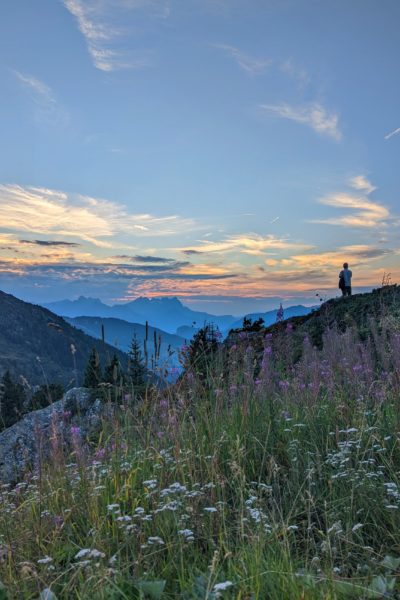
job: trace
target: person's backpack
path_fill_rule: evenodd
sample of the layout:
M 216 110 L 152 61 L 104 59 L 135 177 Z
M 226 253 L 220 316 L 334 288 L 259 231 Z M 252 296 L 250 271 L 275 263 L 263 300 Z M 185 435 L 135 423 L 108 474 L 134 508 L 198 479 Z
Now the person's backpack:
M 341 272 L 339 275 L 339 283 L 338 285 L 339 289 L 343 290 L 345 287 L 345 281 L 343 273 Z

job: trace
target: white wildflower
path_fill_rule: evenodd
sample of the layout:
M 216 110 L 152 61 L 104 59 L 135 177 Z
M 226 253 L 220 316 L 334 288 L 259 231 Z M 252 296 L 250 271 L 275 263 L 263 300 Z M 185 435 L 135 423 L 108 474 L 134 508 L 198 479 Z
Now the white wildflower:
M 38 564 L 47 564 L 52 562 L 53 560 L 53 558 L 52 558 L 47 555 L 43 558 L 38 560 Z
M 163 545 L 165 544 L 164 540 L 161 537 L 155 536 L 148 538 L 147 543 L 150 545 Z
M 183 530 L 178 530 L 178 534 L 183 537 L 186 541 L 194 541 L 194 534 L 192 530 L 188 529 L 181 529 Z
M 230 581 L 226 581 L 219 583 L 215 584 L 212 591 L 213 591 L 214 595 L 215 593 L 217 598 L 220 597 L 221 593 L 222 592 L 228 589 L 232 586 L 235 585 Z

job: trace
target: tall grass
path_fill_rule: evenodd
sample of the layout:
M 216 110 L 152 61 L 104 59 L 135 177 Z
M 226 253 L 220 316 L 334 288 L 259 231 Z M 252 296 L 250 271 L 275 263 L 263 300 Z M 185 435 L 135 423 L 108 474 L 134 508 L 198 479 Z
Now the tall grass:
M 306 337 L 300 361 L 293 363 L 290 329 L 280 340 L 243 335 L 210 360 L 206 379 L 189 370 L 177 385 L 148 395 L 143 401 L 132 406 L 119 399 L 112 418 L 105 420 L 99 439 L 82 441 L 76 434 L 70 456 L 54 445 L 53 458 L 16 487 L 2 486 L 0 520 L 0 574 L 10 598 L 37 598 L 50 590 L 56 598 L 99 599 L 151 598 L 214 599 L 219 597 L 240 599 L 395 598 L 399 591 L 397 577 L 400 560 L 400 424 L 399 403 L 400 335 L 388 327 L 362 344 L 354 332 L 326 331 L 323 351 L 315 350 Z

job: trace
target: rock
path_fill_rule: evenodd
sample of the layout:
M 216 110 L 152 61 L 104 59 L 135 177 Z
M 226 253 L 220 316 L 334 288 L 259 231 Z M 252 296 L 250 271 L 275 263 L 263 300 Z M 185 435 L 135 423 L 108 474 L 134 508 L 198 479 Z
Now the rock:
M 38 466 L 41 459 L 48 456 L 54 445 L 68 447 L 72 435 L 78 435 L 83 438 L 99 429 L 101 422 L 101 418 L 108 406 L 95 397 L 93 391 L 85 388 L 73 388 L 67 392 L 62 400 L 56 402 L 45 408 L 28 413 L 18 422 L 0 433 L 0 483 L 7 484 L 13 484 L 21 480 L 27 471 L 34 469 Z

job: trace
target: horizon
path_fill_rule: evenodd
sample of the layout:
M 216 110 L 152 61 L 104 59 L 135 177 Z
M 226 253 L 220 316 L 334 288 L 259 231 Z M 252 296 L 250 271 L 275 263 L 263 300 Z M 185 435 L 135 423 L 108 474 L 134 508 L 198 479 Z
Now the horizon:
M 215 303 L 214 300 L 201 299 L 189 301 L 185 298 L 180 298 L 176 296 L 151 296 L 153 297 L 140 296 L 132 300 L 113 303 L 103 302 L 101 298 L 81 295 L 74 298 L 64 298 L 49 302 L 35 302 L 23 297 L 12 294 L 18 299 L 28 303 L 36 304 L 47 308 L 52 311 L 53 306 L 68 302 L 74 303 L 84 300 L 99 302 L 107 307 L 120 307 L 138 300 L 147 300 L 151 302 L 155 300 L 177 300 L 183 306 L 193 311 L 209 313 L 210 316 L 220 317 L 223 316 L 231 316 L 238 318 L 252 314 L 273 312 L 277 312 L 281 304 L 284 310 L 299 306 L 303 306 L 307 308 L 314 308 L 329 300 L 339 298 L 338 294 L 325 295 L 321 294 L 317 294 L 313 297 L 302 297 L 291 299 L 287 299 L 279 297 L 256 298 L 240 297 L 239 298 L 231 297 L 223 301 L 218 300 L 217 310 L 211 312 L 209 304 Z M 363 289 L 355 289 L 353 295 L 372 292 L 374 288 L 365 288 Z M 233 310 L 229 311 L 224 311 L 222 305 L 228 303 Z M 104 318 L 115 318 L 120 319 L 119 317 L 101 317 Z
M 83 296 L 97 297 L 107 304 L 120 304 L 141 297 L 177 297 L 185 306 L 218 315 L 269 311 L 274 303 L 311 305 L 317 296 L 327 298 L 338 296 L 337 279 L 344 260 L 351 265 L 355 293 L 379 286 L 385 273 L 398 282 L 400 217 L 398 213 L 400 121 L 399 112 L 400 84 L 396 78 L 400 41 L 397 31 L 400 3 L 388 0 L 384 10 L 372 0 L 354 0 L 350 5 L 314 0 L 250 0 L 189 0 L 183 4 L 175 0 L 40 0 L 40 10 L 30 0 L 6 1 L 0 24 L 2 93 L 0 117 L 3 144 L 0 149 L 0 289 L 30 302 L 43 303 Z

